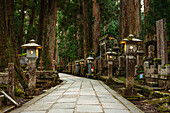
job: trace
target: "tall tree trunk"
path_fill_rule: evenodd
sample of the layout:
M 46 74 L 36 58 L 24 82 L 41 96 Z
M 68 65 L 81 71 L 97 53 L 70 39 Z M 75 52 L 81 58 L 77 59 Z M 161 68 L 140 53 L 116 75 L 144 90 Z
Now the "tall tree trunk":
M 130 34 L 132 34 L 138 37 L 141 29 L 141 11 L 140 6 L 141 8 L 140 1 L 142 0 L 121 0 L 120 3 L 121 7 L 120 5 L 121 10 L 120 8 L 120 14 L 119 29 L 119 33 L 120 31 L 119 37 L 120 39 L 125 38 Z
M 35 11 L 36 7 L 36 2 L 38 1 L 34 0 L 33 0 L 32 13 L 31 12 L 29 23 L 28 36 L 27 40 L 29 41 L 29 40 L 33 39 L 33 34 L 32 36 L 33 32 L 33 26 L 35 17 L 35 13 L 36 9 Z
M 39 16 L 38 29 L 39 30 L 38 33 L 38 37 L 37 41 L 41 46 L 42 44 L 43 36 L 44 36 L 43 32 L 44 26 L 44 16 L 45 10 L 44 6 L 45 8 L 44 3 L 45 3 L 44 0 L 40 0 L 40 9 Z
M 81 7 L 81 3 L 78 10 L 79 11 L 77 17 L 77 19 L 78 23 L 77 21 L 78 25 L 77 37 L 78 45 L 78 52 L 77 50 L 79 58 L 80 59 L 81 57 L 82 59 L 84 55 L 82 54 L 84 54 L 83 49 L 83 44 L 80 42 L 83 42 L 82 27 L 81 29 L 82 23 L 82 16 L 81 9 L 82 11 Z
M 7 67 L 7 63 L 9 63 L 13 62 L 15 67 L 15 72 L 18 74 L 16 75 L 19 80 L 19 81 L 23 86 L 26 85 L 27 78 L 26 77 L 22 70 L 19 59 L 17 52 L 16 39 L 14 29 L 14 0 L 2 0 L 0 3 L 0 20 L 3 22 L 0 25 L 0 35 L 2 42 L 1 42 L 3 46 L 8 48 L 4 48 L 3 53 L 6 57 L 4 59 L 6 60 L 6 64 L 3 66 Z
M 98 56 L 100 54 L 96 54 L 99 53 L 99 48 L 98 50 L 99 46 L 98 48 L 99 44 L 99 38 L 101 37 L 101 33 L 100 18 L 100 11 L 99 2 L 98 4 L 97 0 L 93 0 L 93 15 L 95 19 L 94 21 L 93 30 L 93 52 L 96 53 L 94 54 Z
M 88 54 L 89 51 L 90 53 L 90 42 L 89 38 L 90 40 L 89 33 L 89 28 L 88 13 L 88 6 L 89 0 L 82 0 L 82 4 L 83 16 L 83 25 L 84 37 L 83 41 L 84 49 L 84 58 L 85 60 Z
M 22 0 L 22 6 L 20 18 L 21 20 L 20 33 L 20 34 L 18 42 L 18 51 L 21 55 L 22 51 L 22 48 L 21 47 L 23 39 L 24 25 L 24 21 L 25 13 L 24 14 L 25 7 L 25 1 Z
M 56 21 L 57 17 L 56 19 L 57 9 L 57 0 L 45 0 L 44 6 L 45 5 L 46 5 L 45 12 L 45 18 L 44 23 L 45 21 L 44 25 L 45 29 L 44 34 L 43 55 L 43 60 L 45 64 L 45 66 L 44 64 L 45 69 L 52 70 L 54 70 L 54 61 L 53 63 L 54 57 L 54 49 L 55 43 L 56 27 Z

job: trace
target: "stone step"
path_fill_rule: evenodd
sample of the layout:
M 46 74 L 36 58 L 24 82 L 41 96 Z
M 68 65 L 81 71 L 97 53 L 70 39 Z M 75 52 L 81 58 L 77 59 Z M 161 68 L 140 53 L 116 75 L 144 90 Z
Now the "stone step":
M 158 84 L 158 82 L 147 82 L 147 85 L 151 87 L 157 86 Z

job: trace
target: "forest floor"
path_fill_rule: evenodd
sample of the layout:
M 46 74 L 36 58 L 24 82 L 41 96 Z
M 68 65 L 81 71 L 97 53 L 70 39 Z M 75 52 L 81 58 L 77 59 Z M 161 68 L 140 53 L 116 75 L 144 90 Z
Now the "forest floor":
M 156 109 L 158 109 L 158 105 L 157 105 L 154 103 L 148 103 L 146 102 L 152 100 L 148 97 L 145 97 L 145 99 L 133 100 L 128 100 L 130 101 L 140 109 L 144 112 L 147 113 L 161 113 Z M 121 95 L 122 95 L 120 89 L 125 87 L 126 86 L 119 84 L 115 84 L 117 85 L 108 85 L 110 88 L 114 90 Z M 157 99 L 156 96 L 155 98 L 151 98 L 153 99 Z

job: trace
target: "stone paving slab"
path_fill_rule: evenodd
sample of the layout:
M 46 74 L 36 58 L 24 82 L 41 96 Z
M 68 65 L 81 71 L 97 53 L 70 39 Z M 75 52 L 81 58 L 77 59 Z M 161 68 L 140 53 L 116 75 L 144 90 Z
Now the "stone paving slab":
M 104 109 L 104 112 L 107 113 L 130 113 L 130 111 L 124 110 L 111 109 Z
M 100 104 L 98 100 L 78 100 L 77 102 L 78 106 L 79 104 L 84 105 L 82 104 L 86 105 L 90 105 L 97 104 L 95 105 L 99 104 L 98 105 Z
M 71 102 L 74 103 L 76 102 L 77 98 L 61 98 L 56 102 L 60 102 L 71 103 Z
M 20 112 L 23 113 L 46 113 L 46 111 L 22 111 L 24 112 Z
M 55 103 L 51 109 L 64 109 L 62 108 L 69 109 L 74 109 L 75 107 L 75 103 L 56 103 L 56 105 Z
M 117 93 L 102 82 L 97 80 L 89 79 L 81 77 L 74 76 L 66 74 L 59 74 L 60 78 L 65 81 L 61 84 L 48 90 L 46 93 L 38 96 L 33 99 L 25 104 L 21 107 L 10 112 L 12 113 L 142 113 L 142 111 L 140 110 L 130 102 Z
M 74 109 L 53 109 L 48 112 L 49 113 L 73 113 Z
M 102 113 L 103 111 L 100 105 L 77 105 L 77 109 L 76 112 L 87 112 L 85 113 L 91 112 L 89 113 L 94 112 Z
M 120 103 L 102 103 L 103 108 L 106 109 L 122 109 L 127 110 L 127 108 L 123 105 Z

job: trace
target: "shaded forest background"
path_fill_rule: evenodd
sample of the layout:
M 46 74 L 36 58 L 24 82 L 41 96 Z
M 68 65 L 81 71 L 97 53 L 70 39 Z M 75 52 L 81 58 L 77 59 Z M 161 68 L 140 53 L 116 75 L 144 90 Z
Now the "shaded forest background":
M 140 13 L 141 5 L 141 0 L 132 0 L 128 1 L 124 0 L 2 0 L 0 3 L 0 67 L 0 71 L 4 71 L 10 61 L 15 63 L 15 68 L 16 76 L 23 86 L 26 86 L 27 79 L 22 70 L 19 60 L 19 56 L 22 56 L 25 52 L 21 47 L 22 44 L 28 43 L 30 39 L 35 39 L 38 44 L 42 45 L 42 49 L 40 54 L 43 60 L 43 65 L 46 70 L 54 70 L 55 65 L 66 64 L 71 61 L 78 59 L 83 58 L 85 59 L 92 50 L 96 56 L 99 56 L 99 38 L 105 34 L 109 34 L 120 41 L 122 38 L 126 38 L 129 32 L 125 31 L 129 28 L 125 25 L 121 24 L 126 21 L 129 14 L 130 15 L 139 18 L 139 30 L 135 35 L 139 38 L 143 40 L 153 38 L 156 33 L 156 26 L 155 22 L 160 19 L 165 18 L 167 22 L 167 38 L 169 39 L 170 28 L 170 24 L 169 5 L 168 0 L 145 0 L 145 12 Z M 133 11 L 136 9 L 130 9 L 132 4 L 136 4 L 138 5 L 134 6 L 139 9 L 138 15 L 133 15 Z

